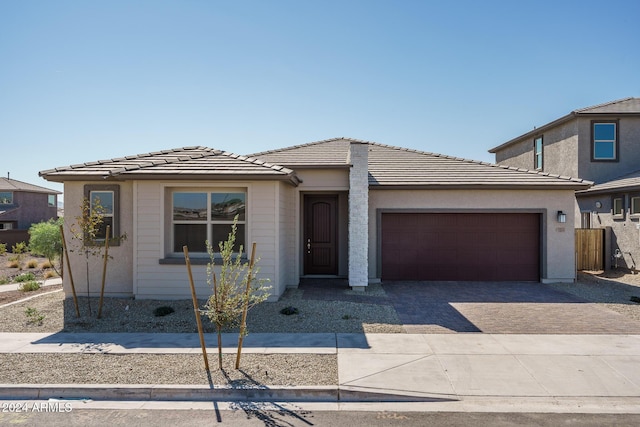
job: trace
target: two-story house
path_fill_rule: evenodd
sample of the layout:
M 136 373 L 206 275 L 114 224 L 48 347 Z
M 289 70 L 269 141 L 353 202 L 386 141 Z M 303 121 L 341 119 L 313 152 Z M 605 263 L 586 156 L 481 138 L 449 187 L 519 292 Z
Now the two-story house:
M 28 230 L 32 224 L 48 220 L 52 218 L 57 218 L 57 196 L 62 193 L 51 189 L 8 178 L 0 178 L 0 243 L 5 243 L 9 248 L 16 243 L 23 241 L 28 241 Z
M 595 185 L 589 189 L 576 192 L 576 228 L 607 228 L 611 231 L 605 254 L 611 254 L 605 258 L 605 265 L 615 262 L 619 266 L 637 269 L 640 262 L 640 98 L 631 97 L 572 111 L 566 115 L 517 137 L 489 150 L 495 154 L 495 163 L 593 181 Z M 614 254 L 619 255 L 612 261 Z

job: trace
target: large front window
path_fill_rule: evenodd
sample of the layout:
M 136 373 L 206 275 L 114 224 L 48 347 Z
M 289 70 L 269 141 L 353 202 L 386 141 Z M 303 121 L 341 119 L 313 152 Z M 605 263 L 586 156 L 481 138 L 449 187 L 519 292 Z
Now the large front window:
M 617 122 L 592 122 L 592 128 L 593 160 L 617 160 Z
M 172 193 L 172 246 L 174 252 L 183 252 L 183 246 L 187 246 L 190 252 L 206 252 L 206 240 L 210 242 L 217 253 L 219 241 L 226 241 L 236 214 L 238 217 L 236 239 L 236 251 L 241 244 L 245 248 L 246 228 L 246 192 L 221 192 L 177 191 Z

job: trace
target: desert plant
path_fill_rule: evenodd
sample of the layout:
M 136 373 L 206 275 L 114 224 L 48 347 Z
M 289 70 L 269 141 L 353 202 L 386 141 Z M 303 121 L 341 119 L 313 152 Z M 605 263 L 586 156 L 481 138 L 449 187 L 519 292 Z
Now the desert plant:
M 27 272 L 29 273 L 24 273 L 18 276 L 14 279 L 14 281 L 19 283 L 23 282 L 32 281 L 36 279 L 35 275 L 31 272 Z
M 27 323 L 30 324 L 42 325 L 45 315 L 41 314 L 36 308 L 31 307 L 27 307 L 25 311 L 25 314 L 27 318 Z
M 10 279 L 4 276 L 0 277 L 0 285 L 11 283 Z
M 34 259 L 27 261 L 27 268 L 32 269 L 36 269 L 34 268 L 38 267 L 38 263 L 37 260 L 32 260 Z
M 23 292 L 30 292 L 35 291 L 40 289 L 40 283 L 34 280 L 32 281 L 23 282 L 17 289 Z
M 168 315 L 174 312 L 175 311 L 172 307 L 168 306 L 161 306 L 156 308 L 153 312 L 155 317 L 160 317 Z
M 5 255 L 7 252 L 7 247 L 6 243 L 0 243 L 0 255 Z
M 40 268 L 44 270 L 53 268 L 53 264 L 49 261 L 46 261 L 41 264 L 40 263 Z
M 242 262 L 243 246 L 239 247 L 238 252 L 234 255 L 238 217 L 236 216 L 232 225 L 227 240 L 218 244 L 221 259 L 219 280 L 214 272 L 215 260 L 215 252 L 208 240 L 206 243 L 207 251 L 210 257 L 210 261 L 207 266 L 208 283 L 213 289 L 213 293 L 209 298 L 204 308 L 201 312 L 207 316 L 216 327 L 218 338 L 218 353 L 219 369 L 222 369 L 222 344 L 221 333 L 226 328 L 240 327 L 243 311 L 248 309 L 266 300 L 269 295 L 268 291 L 270 287 L 264 285 L 266 280 L 255 280 L 255 274 L 251 274 L 248 262 Z M 241 332 L 247 333 L 241 327 Z M 255 269 L 253 273 L 258 273 Z
M 54 260 L 61 259 L 62 247 L 62 240 L 60 232 L 60 225 L 64 222 L 62 218 L 56 220 L 52 219 L 48 221 L 34 224 L 30 227 L 29 232 L 30 237 L 29 248 L 32 254 L 45 256 L 49 262 L 49 267 L 55 268 Z M 56 273 L 61 274 L 56 269 Z
M 59 275 L 54 271 L 49 270 L 44 274 L 44 278 L 47 279 L 51 278 L 56 277 Z
M 18 260 L 16 259 L 9 259 L 9 261 L 7 264 L 8 267 L 11 268 L 20 268 L 20 264 Z
M 13 268 L 17 268 L 22 269 L 22 262 L 25 255 L 28 249 L 28 248 L 25 242 L 19 242 L 12 246 L 12 252 L 14 255 L 11 260 L 15 260 L 17 263 L 17 267 L 11 267 Z

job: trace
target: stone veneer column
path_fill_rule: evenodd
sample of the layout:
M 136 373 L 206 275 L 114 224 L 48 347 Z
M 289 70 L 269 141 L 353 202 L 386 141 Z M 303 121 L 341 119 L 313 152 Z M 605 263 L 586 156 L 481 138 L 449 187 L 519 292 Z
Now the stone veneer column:
M 368 189 L 368 143 L 351 141 L 348 161 L 352 166 L 350 170 L 349 181 L 349 243 L 348 278 L 350 287 L 355 290 L 364 291 L 368 283 Z

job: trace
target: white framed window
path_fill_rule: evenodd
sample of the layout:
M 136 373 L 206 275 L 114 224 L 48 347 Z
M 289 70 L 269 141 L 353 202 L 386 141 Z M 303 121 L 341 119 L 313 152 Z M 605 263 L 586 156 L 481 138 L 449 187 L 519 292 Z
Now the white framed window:
M 543 137 L 541 136 L 534 139 L 534 170 L 543 170 Z
M 57 206 L 56 201 L 56 195 L 54 194 L 48 194 L 47 201 L 48 199 L 48 206 L 51 207 L 55 207 Z
M 208 240 L 216 252 L 220 241 L 226 241 L 236 214 L 238 218 L 235 249 L 238 250 L 240 246 L 246 247 L 247 218 L 246 211 L 246 204 L 247 196 L 246 189 L 199 189 L 191 190 L 175 189 L 170 193 L 171 203 L 171 250 L 175 253 L 181 253 L 184 245 L 188 247 L 190 253 L 206 253 L 206 241 Z
M 114 191 L 104 190 L 94 190 L 90 192 L 90 208 L 93 210 L 99 207 L 99 211 L 102 215 L 102 222 L 96 236 L 98 240 L 103 240 L 107 237 L 106 232 L 107 224 L 110 228 L 109 239 L 113 238 L 114 234 L 114 202 L 115 198 Z
M 607 122 L 600 122 L 592 121 L 592 160 L 601 161 L 616 161 L 618 158 L 618 136 L 617 121 Z
M 89 202 L 91 208 L 95 208 L 99 202 L 102 209 L 103 220 L 101 227 L 96 236 L 98 242 L 103 241 L 106 237 L 106 226 L 110 224 L 110 246 L 119 246 L 121 238 L 114 238 L 114 236 L 120 236 L 120 186 L 117 184 L 88 184 L 84 186 L 84 196 Z
M 619 219 L 624 218 L 624 197 L 622 196 L 614 196 L 612 199 L 612 214 L 614 218 Z

